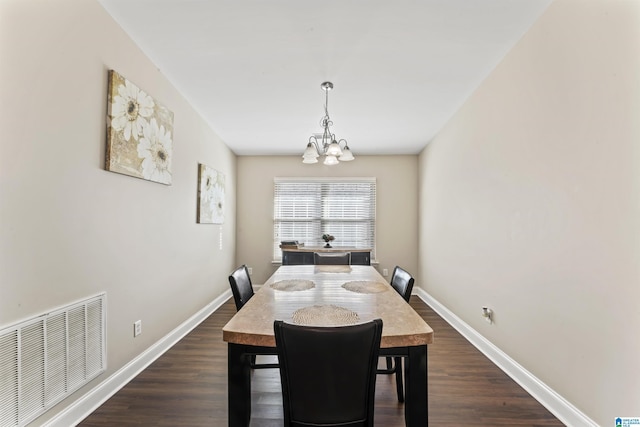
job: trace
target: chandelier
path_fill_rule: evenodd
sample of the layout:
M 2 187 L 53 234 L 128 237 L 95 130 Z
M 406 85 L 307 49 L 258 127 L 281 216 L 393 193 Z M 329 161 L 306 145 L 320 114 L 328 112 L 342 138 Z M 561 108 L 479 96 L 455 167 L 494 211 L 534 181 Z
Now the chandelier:
M 325 92 L 325 104 L 324 108 L 325 112 L 324 116 L 320 119 L 320 124 L 323 129 L 323 134 L 316 134 L 311 136 L 303 155 L 303 163 L 308 164 L 317 163 L 320 155 L 325 156 L 323 164 L 328 165 L 335 165 L 342 161 L 351 161 L 355 159 L 347 144 L 347 141 L 343 139 L 336 141 L 335 135 L 331 133 L 330 128 L 333 124 L 329 116 L 328 107 L 328 92 L 334 88 L 332 82 L 322 82 L 321 87 Z

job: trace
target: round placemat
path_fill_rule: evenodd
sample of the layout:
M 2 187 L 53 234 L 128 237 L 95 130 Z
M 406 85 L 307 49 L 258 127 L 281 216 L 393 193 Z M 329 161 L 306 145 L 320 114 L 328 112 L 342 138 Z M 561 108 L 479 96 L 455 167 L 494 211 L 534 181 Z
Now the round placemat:
M 301 291 L 311 289 L 315 287 L 315 282 L 308 280 L 282 280 L 271 284 L 270 287 L 276 290 L 282 291 L 289 292 Z
M 358 323 L 359 319 L 358 314 L 346 308 L 333 305 L 316 305 L 312 306 L 306 307 L 297 310 L 293 313 L 292 318 L 294 323 L 299 325 L 314 326 L 341 326 Z
M 343 284 L 342 287 L 347 290 L 358 293 L 369 294 L 385 292 L 389 289 L 389 286 L 385 284 L 380 282 L 370 281 L 351 281 Z
M 350 273 L 352 269 L 351 270 L 351 266 L 347 265 L 316 265 L 315 268 L 315 272 L 328 273 Z

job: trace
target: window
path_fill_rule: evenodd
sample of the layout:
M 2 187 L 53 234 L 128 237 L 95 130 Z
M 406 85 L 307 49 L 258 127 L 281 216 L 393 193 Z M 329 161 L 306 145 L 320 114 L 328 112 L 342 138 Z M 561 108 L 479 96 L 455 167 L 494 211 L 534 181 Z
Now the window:
M 284 240 L 295 240 L 308 246 L 321 246 L 325 244 L 320 237 L 324 234 L 331 234 L 337 239 L 330 243 L 336 248 L 343 247 L 368 248 L 372 250 L 371 258 L 375 259 L 375 228 L 376 182 L 375 178 L 340 178 L 336 179 L 322 178 L 274 178 L 274 239 L 273 252 L 275 260 L 281 260 L 280 242 Z

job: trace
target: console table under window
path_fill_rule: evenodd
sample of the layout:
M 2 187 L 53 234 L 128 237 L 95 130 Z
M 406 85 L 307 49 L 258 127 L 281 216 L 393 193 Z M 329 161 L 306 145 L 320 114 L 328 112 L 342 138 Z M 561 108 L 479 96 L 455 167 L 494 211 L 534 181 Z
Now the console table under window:
M 371 265 L 371 249 L 364 249 L 345 247 L 323 248 L 325 247 L 299 247 L 297 248 L 282 248 L 282 265 L 314 265 L 314 253 L 344 253 L 346 252 L 351 254 L 351 265 Z

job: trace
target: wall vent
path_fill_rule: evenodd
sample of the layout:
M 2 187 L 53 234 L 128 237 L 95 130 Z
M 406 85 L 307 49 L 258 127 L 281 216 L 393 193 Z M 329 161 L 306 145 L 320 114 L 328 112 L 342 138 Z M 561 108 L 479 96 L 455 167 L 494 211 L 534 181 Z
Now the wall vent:
M 5 328 L 0 328 L 0 427 L 19 427 L 24 426 L 80 387 L 106 370 L 106 336 L 105 331 L 106 293 L 94 297 L 69 305 Z

